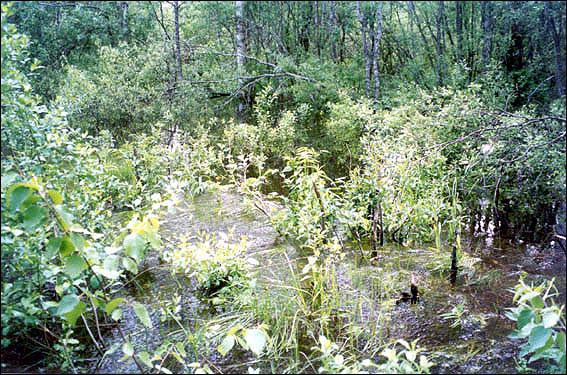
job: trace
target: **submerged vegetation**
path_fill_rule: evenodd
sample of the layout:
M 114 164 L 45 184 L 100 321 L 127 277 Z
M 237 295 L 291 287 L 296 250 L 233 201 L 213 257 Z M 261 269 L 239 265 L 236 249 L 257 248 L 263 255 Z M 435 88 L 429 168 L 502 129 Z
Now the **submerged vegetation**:
M 51 370 L 67 372 L 214 373 L 321 373 L 538 372 L 565 373 L 565 215 L 566 209 L 565 2 L 49 2 L 2 3 L 1 239 L 2 243 L 2 373 Z

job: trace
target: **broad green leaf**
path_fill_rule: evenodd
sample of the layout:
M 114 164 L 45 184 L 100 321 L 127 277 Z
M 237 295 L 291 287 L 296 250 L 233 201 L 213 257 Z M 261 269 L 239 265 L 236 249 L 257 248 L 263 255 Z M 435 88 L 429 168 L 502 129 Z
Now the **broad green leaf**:
M 109 271 L 96 265 L 93 265 L 92 268 L 95 273 L 102 276 L 113 280 L 117 279 L 120 275 L 121 273 L 118 271 Z
M 122 351 L 124 352 L 126 356 L 130 357 L 133 355 L 134 351 L 132 344 L 129 342 L 125 342 L 122 347 Z
M 559 321 L 560 317 L 559 313 L 557 311 L 553 310 L 554 311 L 548 311 L 543 314 L 543 323 L 545 328 L 550 328 L 552 327 Z
M 528 343 L 531 351 L 535 351 L 540 348 L 543 347 L 551 336 L 553 331 L 538 324 L 531 332 Z
M 235 341 L 235 336 L 231 335 L 227 335 L 217 349 L 222 356 L 224 356 L 233 348 Z
M 59 303 L 58 310 L 57 308 L 56 315 L 63 315 L 70 312 L 79 304 L 80 300 L 76 295 L 72 294 L 73 295 L 68 295 L 63 297 Z
M 532 320 L 535 316 L 534 312 L 528 309 L 526 309 L 522 311 L 518 317 L 517 322 L 518 329 L 521 329 Z
M 49 196 L 55 205 L 57 205 L 62 204 L 63 200 L 63 199 L 62 195 L 58 192 L 53 190 L 49 190 L 48 193 Z
M 56 212 L 59 220 L 59 223 L 64 231 L 69 231 L 71 226 L 74 222 L 74 218 L 67 210 L 63 205 L 58 205 L 54 206 Z
M 8 187 L 7 186 L 11 185 L 14 180 L 18 175 L 18 173 L 14 171 L 10 171 L 5 174 L 1 176 L 1 190 L 3 190 Z
M 184 346 L 182 342 L 177 342 L 175 346 L 176 346 L 177 350 L 178 350 L 182 357 L 184 357 L 186 356 L 186 352 Z
M 145 242 L 144 238 L 139 235 L 133 234 L 126 236 L 124 240 L 123 245 L 125 249 L 125 254 L 132 257 L 139 263 L 143 259 L 143 255 L 145 246 Z
M 545 345 L 535 351 L 534 355 L 532 355 L 528 361 L 528 363 L 531 363 L 541 358 L 548 357 L 549 355 L 549 348 L 553 347 L 554 340 L 552 336 L 551 335 L 545 344 Z
M 565 353 L 566 349 L 566 336 L 565 332 L 558 332 L 555 338 L 555 341 L 560 350 L 564 353 Z
M 258 356 L 260 356 L 265 346 L 267 341 L 264 332 L 258 329 L 246 329 L 244 333 L 244 337 L 248 345 L 253 352 Z
M 27 198 L 30 193 L 30 188 L 23 186 L 16 186 L 19 184 L 16 184 L 9 189 L 7 193 L 7 208 L 13 211 L 17 210 L 25 199 Z
M 165 367 L 158 365 L 155 366 L 155 367 L 158 372 L 158 373 L 162 372 L 166 374 L 172 374 L 172 371 L 170 370 Z
M 45 255 L 47 260 L 49 260 L 53 258 L 57 253 L 62 243 L 62 238 L 58 237 L 52 237 L 48 242 L 46 249 Z
M 138 273 L 138 269 L 136 263 L 130 258 L 125 257 L 123 258 L 122 259 L 122 263 L 125 269 L 133 273 L 133 274 L 137 274 Z
M 24 213 L 24 220 L 23 224 L 26 231 L 30 231 L 36 228 L 38 224 L 42 221 L 46 214 L 46 209 L 35 205 L 28 208 Z
M 60 251 L 62 258 L 64 258 L 71 254 L 74 250 L 75 248 L 72 242 L 68 236 L 63 236 L 62 238 L 62 242 L 60 247 Z
M 87 267 L 86 263 L 82 257 L 78 256 L 70 256 L 70 257 L 66 259 L 65 273 L 72 279 L 77 277 L 83 270 L 87 268 Z
M 538 295 L 530 299 L 530 301 L 531 303 L 534 308 L 538 308 L 543 309 L 545 306 L 545 304 L 541 296 Z
M 70 238 L 74 246 L 78 251 L 82 251 L 84 249 L 85 245 L 85 241 L 81 235 L 77 233 L 74 232 L 70 234 Z
M 116 298 L 109 302 L 105 307 L 105 311 L 107 314 L 111 314 L 124 300 L 124 298 Z
M 119 265 L 120 257 L 115 255 L 110 255 L 105 258 L 103 266 L 106 271 L 115 271 L 118 269 Z
M 123 312 L 121 309 L 115 309 L 112 313 L 111 315 L 112 319 L 116 321 L 120 320 L 121 317 Z
M 149 328 L 152 328 L 152 323 L 148 313 L 144 305 L 140 304 L 136 304 L 133 308 L 136 314 L 140 320 L 144 325 L 145 326 Z
M 72 311 L 69 312 L 64 315 L 65 319 L 73 326 L 75 325 L 76 321 L 81 314 L 85 311 L 86 307 L 86 306 L 83 302 L 79 301 L 79 302 Z
M 147 366 L 151 368 L 153 367 L 152 363 L 150 359 L 149 353 L 145 351 L 144 351 L 137 353 L 138 358 Z
M 539 292 L 533 291 L 531 292 L 530 292 L 523 294 L 520 298 L 518 302 L 522 302 L 526 300 L 533 299 L 531 298 L 535 297 L 539 295 Z

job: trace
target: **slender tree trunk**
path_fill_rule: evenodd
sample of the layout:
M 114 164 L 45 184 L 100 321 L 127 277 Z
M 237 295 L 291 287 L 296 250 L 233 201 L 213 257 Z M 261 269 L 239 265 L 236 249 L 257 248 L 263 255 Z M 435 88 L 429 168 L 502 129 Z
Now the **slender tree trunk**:
M 374 96 L 375 100 L 378 100 L 379 95 L 380 91 L 380 80 L 378 68 L 379 50 L 379 44 L 381 37 L 381 31 L 382 9 L 382 3 L 380 2 L 377 9 L 376 14 L 376 31 L 374 39 L 373 60 L 373 70 L 375 83 L 375 87 Z
M 357 1 L 357 11 L 358 19 L 361 24 L 362 36 L 363 49 L 365 58 L 366 87 L 365 88 L 366 97 L 370 99 L 371 73 L 371 64 L 370 55 L 367 43 L 366 32 L 366 21 L 362 13 L 360 1 Z
M 441 29 L 443 16 L 444 2 L 440 1 L 438 14 L 437 21 L 437 36 L 436 40 L 437 54 L 437 65 L 438 83 L 440 87 L 443 85 L 442 68 L 442 31 Z
M 414 6 L 413 1 L 409 1 L 408 3 L 409 11 L 410 31 L 410 39 L 412 51 L 414 54 L 416 53 L 415 42 L 413 35 L 414 33 L 414 18 L 415 10 Z
M 456 1 L 456 22 L 457 44 L 457 55 L 458 63 L 462 61 L 463 54 L 462 47 L 463 49 L 462 41 L 463 43 L 462 34 L 463 27 L 462 20 L 462 2 L 460 1 Z
M 561 44 L 560 37 L 557 31 L 551 10 L 551 4 L 549 1 L 545 1 L 545 8 L 547 19 L 548 29 L 554 42 L 556 62 L 555 67 L 555 79 L 559 97 L 565 95 L 566 91 L 563 81 L 564 80 L 563 73 L 563 64 L 564 62 L 561 55 Z
M 236 1 L 236 28 L 237 30 L 236 35 L 237 40 L 236 49 L 237 47 L 236 55 L 236 59 L 237 65 L 238 75 L 242 75 L 244 71 L 244 57 L 245 53 L 243 16 L 244 10 L 244 1 Z M 241 99 L 238 105 L 238 111 L 237 115 L 241 121 L 245 110 L 244 95 L 241 93 Z M 241 80 L 240 84 L 242 85 L 245 83 Z
M 481 6 L 481 13 L 483 36 L 483 50 L 482 48 L 483 63 L 485 67 L 489 64 L 492 51 L 492 31 L 493 27 L 492 12 L 492 6 L 489 1 L 482 1 Z
M 416 23 L 424 44 L 425 52 L 431 67 L 433 71 L 437 68 L 433 61 L 432 54 L 428 52 L 430 51 L 426 36 L 421 25 L 420 20 L 418 14 L 415 10 L 413 3 L 413 1 L 410 1 L 410 8 L 413 9 L 413 13 L 415 17 Z
M 179 11 L 180 5 L 178 1 L 174 1 L 174 6 L 175 28 L 175 37 L 176 49 L 177 71 L 177 81 L 180 82 L 183 80 L 182 70 L 181 55 L 180 47 L 179 28 Z
M 121 4 L 122 15 L 121 26 L 122 29 L 124 34 L 127 35 L 128 31 L 127 16 L 128 7 L 128 3 L 125 1 L 124 0 Z
M 320 25 L 320 14 L 319 1 L 315 1 L 315 15 L 316 37 L 315 37 L 317 56 L 319 57 L 321 56 L 320 45 L 321 40 Z
M 336 36 L 335 15 L 335 2 L 331 1 L 329 5 L 329 26 L 330 30 L 329 34 L 331 39 L 331 52 L 333 61 L 336 61 L 337 57 L 336 40 Z

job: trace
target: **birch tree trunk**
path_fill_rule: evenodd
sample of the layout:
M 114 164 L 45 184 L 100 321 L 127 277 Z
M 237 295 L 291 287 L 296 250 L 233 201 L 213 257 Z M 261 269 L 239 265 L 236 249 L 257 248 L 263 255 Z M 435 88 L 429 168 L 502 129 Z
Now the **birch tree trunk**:
M 368 48 L 366 34 L 366 20 L 365 20 L 361 10 L 361 6 L 360 1 L 357 1 L 357 11 L 358 19 L 361 24 L 362 36 L 363 49 L 365 57 L 365 62 L 366 84 L 365 91 L 367 99 L 370 98 L 370 94 L 371 78 L 370 76 L 371 72 L 371 65 L 370 54 Z
M 242 75 L 244 71 L 244 57 L 245 53 L 243 15 L 244 2 L 242 1 L 236 1 L 236 37 L 237 41 L 236 46 L 236 59 L 237 65 L 238 75 Z M 242 119 L 245 109 L 244 96 L 245 95 L 241 94 L 241 99 L 238 105 L 238 112 L 237 114 L 239 119 Z M 245 83 L 241 80 L 240 84 L 242 85 Z
M 176 49 L 177 71 L 177 81 L 180 82 L 183 80 L 182 71 L 181 54 L 180 49 L 179 26 L 179 13 L 180 5 L 178 1 L 174 1 L 174 5 L 175 39 Z
M 489 64 L 492 51 L 492 31 L 493 27 L 492 12 L 492 7 L 489 1 L 482 1 L 481 8 L 482 27 L 483 35 L 483 46 L 482 50 L 483 62 L 486 67 Z
M 381 37 L 381 31 L 382 9 L 382 3 L 380 2 L 377 9 L 376 14 L 376 30 L 374 39 L 373 62 L 373 72 L 374 76 L 375 84 L 374 96 L 375 100 L 378 100 L 380 89 L 380 80 L 378 68 L 379 50 L 379 44 Z

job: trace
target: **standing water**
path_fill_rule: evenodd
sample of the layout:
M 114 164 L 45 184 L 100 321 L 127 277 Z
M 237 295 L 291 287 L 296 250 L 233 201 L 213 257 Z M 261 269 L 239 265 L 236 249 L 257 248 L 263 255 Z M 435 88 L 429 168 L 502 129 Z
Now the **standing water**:
M 409 342 L 417 339 L 435 365 L 430 371 L 441 373 L 517 373 L 514 359 L 519 351 L 519 343 L 506 337 L 515 329 L 515 323 L 505 317 L 506 308 L 513 307 L 511 288 L 516 285 L 522 272 L 528 282 L 556 277 L 556 283 L 561 295 L 561 303 L 565 303 L 564 257 L 559 265 L 544 252 L 532 246 L 516 245 L 490 237 L 472 237 L 463 242 L 463 255 L 458 275 L 453 286 L 448 273 L 451 262 L 451 247 L 444 249 L 385 246 L 373 262 L 369 262 L 353 244 L 343 259 L 335 264 L 334 282 L 338 285 L 341 318 L 336 331 L 357 328 L 358 347 L 372 353 L 374 362 L 382 362 L 378 348 L 365 347 L 378 334 L 384 344 L 401 338 Z M 222 309 L 202 300 L 198 292 L 196 280 L 185 275 L 172 273 L 171 265 L 163 262 L 156 251 L 148 256 L 136 279 L 125 286 L 122 291 L 128 303 L 120 323 L 122 332 L 133 345 L 135 353 L 145 352 L 152 353 L 161 346 L 191 337 L 186 348 L 188 354 L 184 365 L 169 356 L 162 365 L 172 371 L 186 372 L 190 362 L 207 363 L 214 372 L 246 372 L 251 363 L 263 372 L 286 371 L 286 363 L 277 364 L 267 355 L 257 360 L 251 352 L 233 351 L 223 358 L 216 350 L 205 350 L 198 339 L 209 340 L 203 327 L 223 314 Z M 198 233 L 232 233 L 235 242 L 245 235 L 248 243 L 248 254 L 259 260 L 257 293 L 264 293 L 266 299 L 277 300 L 279 291 L 291 283 L 291 273 L 299 273 L 306 263 L 304 254 L 280 239 L 265 216 L 241 195 L 225 187 L 180 204 L 175 213 L 163 217 L 160 232 L 165 249 L 175 249 L 182 234 L 190 241 L 196 241 Z M 131 357 L 122 361 L 123 353 L 119 347 L 115 352 L 100 360 L 96 371 L 106 373 L 140 372 Z M 131 306 L 136 303 L 146 304 L 152 323 L 152 328 L 145 328 L 137 318 Z M 399 301 L 400 293 L 408 291 L 412 276 L 418 287 L 420 300 L 415 304 Z M 105 337 L 107 347 L 122 345 L 121 333 L 114 327 Z M 306 372 L 317 371 L 317 366 L 305 367 Z M 318 343 L 305 344 L 305 350 Z M 365 251 L 370 255 L 370 247 L 365 245 Z M 169 308 L 170 316 L 163 313 Z

